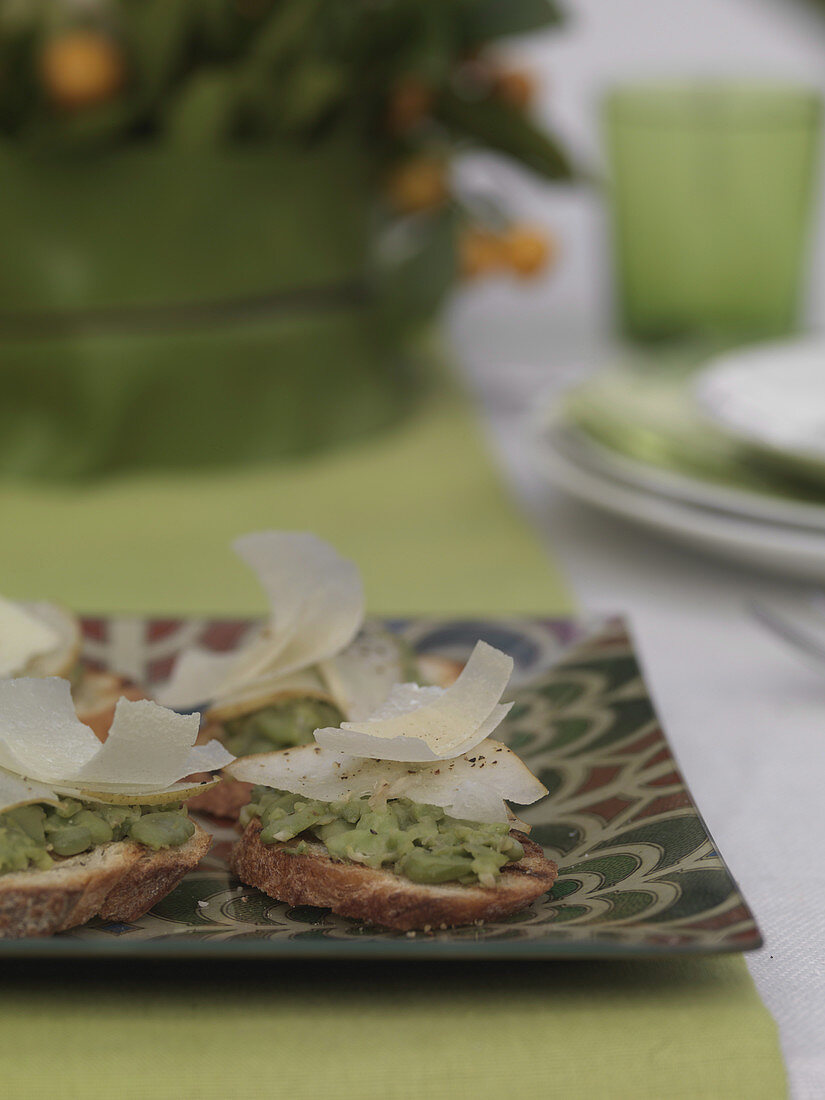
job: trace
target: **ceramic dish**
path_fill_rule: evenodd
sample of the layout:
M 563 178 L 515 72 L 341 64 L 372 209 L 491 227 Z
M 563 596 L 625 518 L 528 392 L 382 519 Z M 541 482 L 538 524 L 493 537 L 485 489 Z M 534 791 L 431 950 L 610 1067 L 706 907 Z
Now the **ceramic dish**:
M 552 485 L 578 500 L 676 541 L 707 553 L 776 574 L 820 582 L 825 581 L 825 532 L 761 521 L 665 496 L 628 483 L 589 464 L 566 446 L 564 434 L 545 424 L 539 434 L 536 449 L 537 467 Z
M 626 629 L 620 621 L 607 622 L 583 638 L 580 628 L 567 621 L 481 619 L 453 621 L 411 620 L 391 622 L 419 651 L 466 657 L 479 636 L 512 654 L 518 666 L 512 696 L 516 701 L 500 734 L 542 779 L 550 792 L 543 801 L 522 811 L 536 839 L 559 865 L 559 878 L 551 893 L 506 921 L 427 934 L 393 933 L 309 907 L 289 907 L 237 882 L 227 870 L 226 856 L 236 833 L 219 829 L 216 844 L 204 863 L 148 914 L 130 925 L 96 922 L 49 939 L 0 942 L 0 956 L 172 956 L 285 958 L 306 957 L 438 957 L 527 958 L 660 955 L 750 950 L 762 944 L 754 919 L 716 849 L 682 779 L 652 707 Z M 249 623 L 88 618 L 84 623 L 86 660 L 105 667 L 114 662 L 151 686 L 166 677 L 177 650 L 193 637 L 214 648 L 228 649 L 246 634 Z
M 661 497 L 713 511 L 763 523 L 806 529 L 825 535 L 825 503 L 814 503 L 766 491 L 751 486 L 739 488 L 733 483 L 723 484 L 691 474 L 629 457 L 596 440 L 574 424 L 568 423 L 557 406 L 553 406 L 544 417 L 543 428 L 552 433 L 555 447 L 576 463 L 599 474 Z
M 762 459 L 790 473 L 819 482 L 825 481 L 825 342 L 821 338 L 761 345 L 720 356 L 698 373 L 694 386 L 695 397 L 701 409 L 716 425 L 761 455 Z

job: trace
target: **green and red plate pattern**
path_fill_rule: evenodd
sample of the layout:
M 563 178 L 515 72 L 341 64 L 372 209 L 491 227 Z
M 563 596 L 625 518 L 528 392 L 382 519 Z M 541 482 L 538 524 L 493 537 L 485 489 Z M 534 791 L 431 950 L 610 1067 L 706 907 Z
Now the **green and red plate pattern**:
M 47 940 L 0 944 L 0 953 L 25 951 L 42 955 L 169 955 L 287 957 L 605 957 L 741 951 L 761 946 L 761 937 L 752 916 L 693 803 L 657 719 L 624 623 L 613 619 L 588 632 L 568 621 L 513 619 L 442 621 L 416 619 L 388 621 L 420 651 L 465 658 L 479 636 L 512 654 L 517 664 L 510 695 L 516 703 L 496 736 L 516 750 L 549 789 L 547 798 L 518 812 L 532 827 L 532 836 L 560 866 L 554 890 L 517 915 L 500 922 L 430 933 L 394 933 L 310 907 L 289 907 L 237 882 L 228 870 L 226 860 L 235 832 L 210 826 L 217 839 L 206 861 L 147 915 L 130 925 L 96 922 Z M 113 668 L 151 687 L 167 676 L 178 650 L 196 640 L 218 650 L 235 647 L 251 628 L 248 622 L 119 619 L 85 619 L 84 658 L 93 666 Z

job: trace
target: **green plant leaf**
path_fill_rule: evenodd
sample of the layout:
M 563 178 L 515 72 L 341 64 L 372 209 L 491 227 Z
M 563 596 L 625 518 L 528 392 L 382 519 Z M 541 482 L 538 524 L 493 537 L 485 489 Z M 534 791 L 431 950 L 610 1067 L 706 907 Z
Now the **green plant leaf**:
M 278 102 L 281 120 L 288 129 L 300 129 L 312 125 L 344 95 L 346 88 L 346 74 L 342 67 L 311 58 L 291 71 L 290 77 L 279 93 L 272 89 L 273 99 Z
M 166 139 L 181 149 L 202 149 L 216 147 L 223 143 L 231 133 L 236 117 L 237 95 L 234 73 L 218 67 L 210 69 L 203 69 L 191 76 L 166 112 L 164 130 Z
M 121 15 L 124 39 L 130 51 L 136 97 L 147 107 L 153 104 L 163 93 L 177 74 L 183 63 L 188 40 L 193 28 L 193 0 L 133 0 L 124 6 Z
M 415 21 L 410 27 L 402 53 L 401 60 L 403 71 L 415 74 L 426 82 L 434 86 L 441 84 L 447 77 L 455 64 L 456 46 L 456 28 L 454 16 L 446 5 L 434 5 L 431 0 L 416 11 Z
M 249 57 L 249 64 L 271 66 L 279 63 L 292 54 L 299 53 L 306 49 L 308 36 L 311 30 L 313 22 L 320 17 L 317 0 L 282 0 L 263 24 L 254 38 Z
M 437 115 L 454 131 L 482 145 L 507 155 L 546 178 L 557 180 L 570 180 L 577 177 L 578 173 L 562 148 L 551 135 L 534 124 L 523 112 L 492 96 L 479 100 L 469 100 L 447 90 L 439 99 L 436 108 Z
M 465 32 L 469 41 L 484 41 L 503 36 L 527 33 L 562 23 L 565 16 L 554 0 L 465 0 L 463 14 Z

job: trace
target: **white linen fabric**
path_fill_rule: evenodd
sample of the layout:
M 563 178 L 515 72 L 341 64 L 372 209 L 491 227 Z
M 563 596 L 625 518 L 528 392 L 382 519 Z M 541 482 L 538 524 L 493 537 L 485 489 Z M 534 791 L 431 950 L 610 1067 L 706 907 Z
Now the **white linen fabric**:
M 507 322 L 483 294 L 458 304 L 451 319 L 465 374 L 484 407 L 492 441 L 514 491 L 545 538 L 549 552 L 561 565 L 584 613 L 621 612 L 628 616 L 657 709 L 689 786 L 714 838 L 754 911 L 765 939 L 765 949 L 745 956 L 761 996 L 777 1021 L 793 1100 L 821 1100 L 825 1092 L 825 862 L 825 669 L 815 669 L 756 623 L 746 608 L 751 599 L 790 600 L 799 597 L 800 585 L 715 560 L 569 501 L 542 481 L 531 458 L 524 417 L 539 395 L 615 358 L 615 351 L 586 344 L 579 334 L 557 336 L 550 347 L 544 318 L 513 317 L 512 301 L 506 302 Z M 519 356 L 512 368 L 502 362 L 504 348 Z

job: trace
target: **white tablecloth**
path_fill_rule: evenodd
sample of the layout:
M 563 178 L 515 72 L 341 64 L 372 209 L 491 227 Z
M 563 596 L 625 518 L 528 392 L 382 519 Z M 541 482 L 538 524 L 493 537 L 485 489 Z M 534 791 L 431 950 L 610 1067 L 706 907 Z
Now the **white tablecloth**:
M 656 705 L 688 784 L 723 855 L 756 914 L 767 946 L 748 957 L 748 965 L 764 1000 L 778 1022 L 794 1100 L 823 1100 L 825 1091 L 825 673 L 808 666 L 754 622 L 745 607 L 754 596 L 782 599 L 798 593 L 798 586 L 706 557 L 568 500 L 544 483 L 532 460 L 523 417 L 538 395 L 609 359 L 609 349 L 592 345 L 582 334 L 548 333 L 541 317 L 496 310 L 496 296 L 481 294 L 456 302 L 450 323 L 461 363 L 486 415 L 492 440 L 514 490 L 546 540 L 548 551 L 561 563 L 584 612 L 622 611 L 629 616 Z

